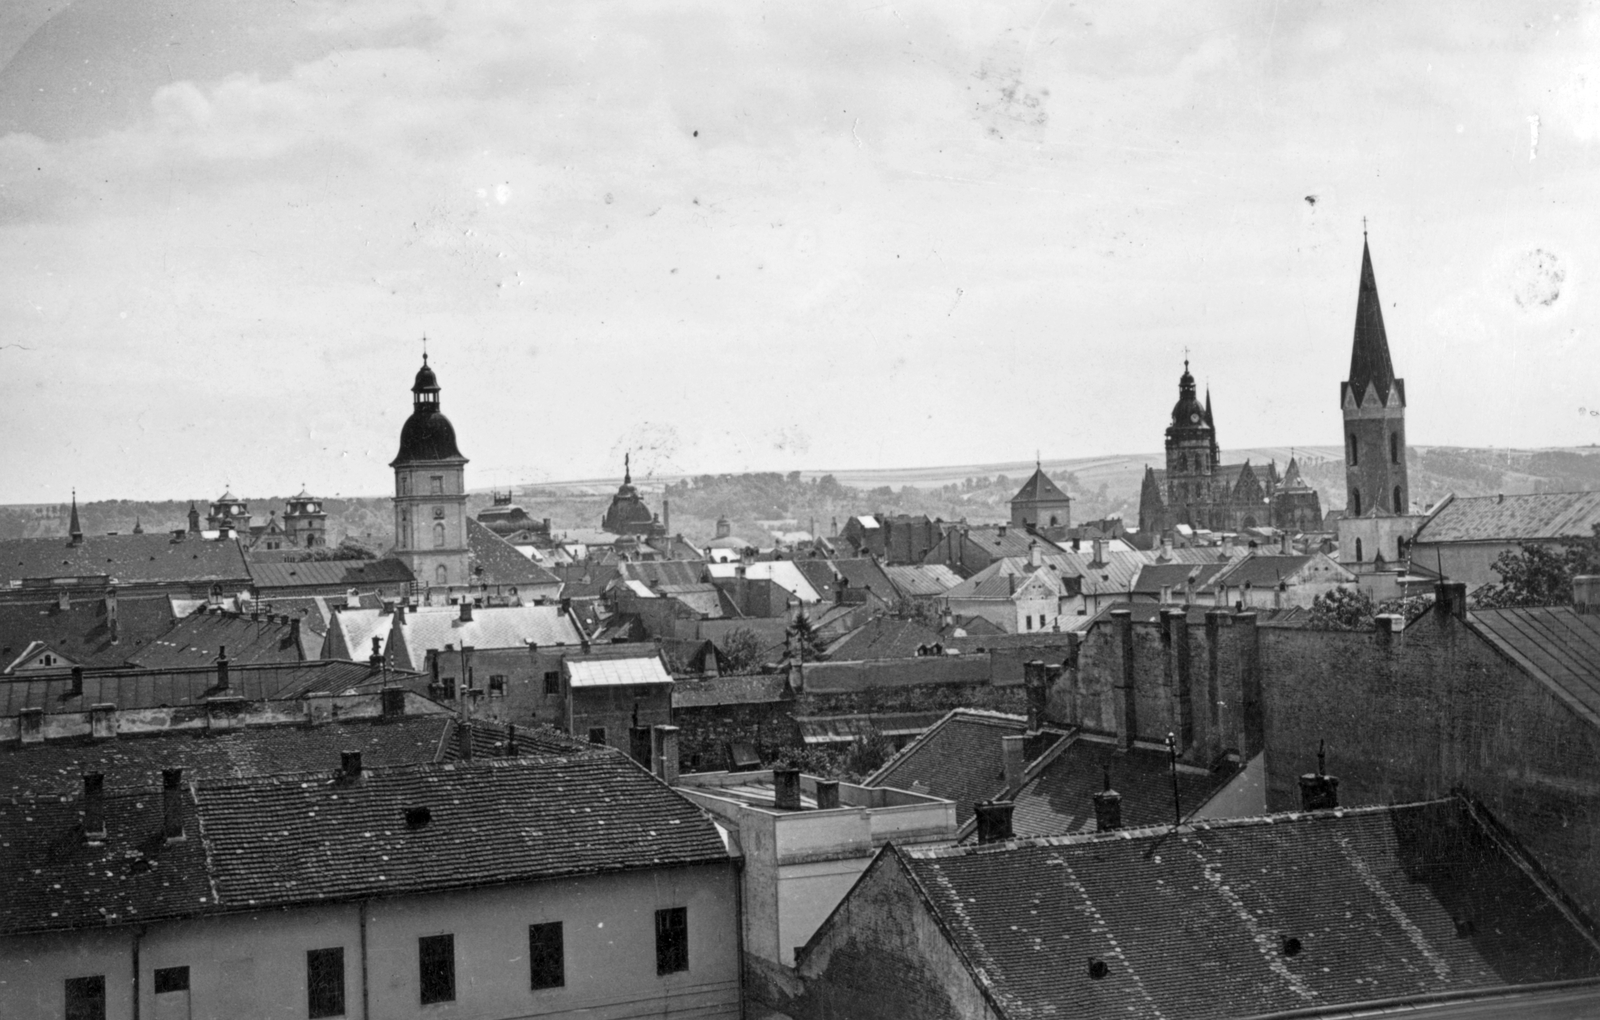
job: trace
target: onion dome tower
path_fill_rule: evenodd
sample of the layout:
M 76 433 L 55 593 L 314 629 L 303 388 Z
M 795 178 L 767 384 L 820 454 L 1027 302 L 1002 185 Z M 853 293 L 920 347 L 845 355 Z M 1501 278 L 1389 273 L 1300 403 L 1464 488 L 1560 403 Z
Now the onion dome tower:
M 468 557 L 464 468 L 468 461 L 458 449 L 453 426 L 440 410 L 440 386 L 425 354 L 413 386 L 413 411 L 401 430 L 399 450 L 391 465 L 395 473 L 394 509 L 396 542 L 392 556 L 407 564 L 419 585 L 438 587 L 462 586 L 468 583 Z

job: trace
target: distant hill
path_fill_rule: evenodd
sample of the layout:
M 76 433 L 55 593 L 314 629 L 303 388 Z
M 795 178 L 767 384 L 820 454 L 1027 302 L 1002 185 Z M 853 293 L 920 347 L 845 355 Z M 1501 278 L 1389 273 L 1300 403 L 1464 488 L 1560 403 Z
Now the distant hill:
M 1031 461 L 929 467 L 635 478 L 653 508 L 668 498 L 670 529 L 698 542 L 711 538 L 717 517 L 727 514 L 737 535 L 759 542 L 773 531 L 817 529 L 825 534 L 849 515 L 874 512 L 921 513 L 947 520 L 996 521 L 1008 517 L 1008 501 L 1035 467 Z M 1464 495 L 1600 489 L 1600 447 L 1517 450 L 1425 446 L 1409 449 L 1411 496 L 1420 505 L 1431 504 L 1451 492 Z M 1042 466 L 1074 500 L 1073 518 L 1082 521 L 1118 514 L 1134 525 L 1144 467 L 1163 463 L 1162 454 L 1148 453 L 1046 461 Z M 555 529 L 596 528 L 620 479 L 600 478 L 517 487 L 517 501 L 533 518 L 550 518 Z M 1277 463 L 1281 472 L 1292 454 L 1299 458 L 1306 481 L 1319 491 L 1324 511 L 1344 506 L 1344 466 L 1340 447 L 1225 449 L 1227 462 Z M 111 501 L 80 504 L 80 519 L 86 533 L 129 532 L 137 519 L 148 533 L 185 527 L 188 501 Z M 351 538 L 379 552 L 392 545 L 392 511 L 388 496 L 325 499 L 331 540 Z M 66 536 L 67 505 L 0 506 L 0 538 Z M 274 508 L 281 513 L 285 496 L 245 497 L 258 521 Z M 469 495 L 469 510 L 474 513 L 491 502 L 487 491 Z

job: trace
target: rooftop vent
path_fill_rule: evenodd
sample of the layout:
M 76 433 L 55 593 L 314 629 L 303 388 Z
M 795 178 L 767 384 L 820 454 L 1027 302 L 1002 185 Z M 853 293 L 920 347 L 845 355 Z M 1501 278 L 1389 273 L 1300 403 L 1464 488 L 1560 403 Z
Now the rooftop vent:
M 1088 961 L 1088 974 L 1091 979 L 1098 980 L 1105 978 L 1109 972 L 1108 964 L 1102 959 L 1097 957 L 1090 957 Z
M 431 822 L 431 808 L 424 806 L 413 806 L 405 809 L 404 816 L 407 828 L 411 830 L 417 830 L 427 827 Z
M 1296 937 L 1289 937 L 1284 940 L 1282 952 L 1286 957 L 1293 957 L 1299 955 L 1303 948 L 1301 940 Z
M 349 779 L 359 778 L 362 772 L 362 751 L 341 751 L 340 773 L 342 777 Z

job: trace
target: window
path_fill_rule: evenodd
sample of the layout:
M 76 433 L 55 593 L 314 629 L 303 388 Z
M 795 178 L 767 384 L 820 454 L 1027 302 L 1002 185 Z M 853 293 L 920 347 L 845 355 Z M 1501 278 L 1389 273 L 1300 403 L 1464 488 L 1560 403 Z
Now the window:
M 105 979 L 103 975 L 65 979 L 65 1020 L 106 1020 L 106 1002 Z
M 444 523 L 435 523 L 433 529 L 433 543 L 435 548 L 440 548 L 445 546 L 446 542 L 446 531 Z
M 343 947 L 336 947 L 307 951 L 307 965 L 308 1017 L 315 1018 L 342 1016 L 345 1012 L 345 981 Z
M 53 655 L 46 653 L 41 656 L 40 661 L 41 665 L 47 667 L 55 665 L 57 660 Z
M 604 727 L 591 727 L 588 732 L 588 740 L 590 744 L 603 745 L 606 743 L 606 731 Z
M 544 692 L 547 696 L 552 695 L 559 695 L 561 692 L 561 677 L 559 669 L 544 672 Z
M 448 586 L 448 572 L 445 565 L 439 563 L 435 570 L 435 583 L 441 586 Z
M 1059 522 L 1057 515 L 1051 515 L 1050 520 L 1050 526 L 1054 527 L 1058 526 Z
M 1025 617 L 1026 625 L 1026 629 L 1030 631 L 1033 629 L 1033 616 L 1030 614 Z
M 490 674 L 488 685 L 488 692 L 490 697 L 504 697 L 506 686 L 506 676 L 498 674 Z
M 455 980 L 453 934 L 444 934 L 419 938 L 419 968 L 420 1000 L 422 1004 L 451 1001 L 455 1001 Z
M 1350 468 L 1358 466 L 1358 455 L 1357 442 L 1355 434 L 1351 433 L 1348 438 L 1348 446 L 1347 457 Z
M 434 475 L 430 477 L 430 490 L 431 494 L 443 494 L 444 490 L 443 485 L 443 476 L 439 475 Z
M 686 907 L 675 907 L 656 911 L 656 955 L 658 976 L 688 970 L 688 947 Z
M 1364 558 L 1363 555 L 1362 540 L 1358 537 L 1355 542 L 1355 558 L 1357 562 L 1361 562 Z
M 564 986 L 564 956 L 563 927 L 560 921 L 530 925 L 529 930 L 529 952 L 531 988 L 537 990 Z
M 1398 433 L 1391 433 L 1389 437 L 1389 441 L 1391 460 L 1392 464 L 1400 464 Z
M 177 966 L 166 968 L 158 968 L 154 970 L 153 990 L 156 995 L 179 992 L 187 992 L 190 988 L 189 966 Z
M 1393 490 L 1393 504 L 1392 508 L 1397 514 L 1405 512 L 1405 508 L 1402 503 L 1402 494 L 1399 486 L 1395 486 Z
M 1361 500 L 1361 496 L 1358 489 L 1351 490 L 1351 501 L 1352 515 L 1358 517 L 1362 514 Z
M 409 484 L 410 479 L 408 475 L 402 474 L 397 476 L 398 494 L 403 496 L 409 494 L 410 487 Z

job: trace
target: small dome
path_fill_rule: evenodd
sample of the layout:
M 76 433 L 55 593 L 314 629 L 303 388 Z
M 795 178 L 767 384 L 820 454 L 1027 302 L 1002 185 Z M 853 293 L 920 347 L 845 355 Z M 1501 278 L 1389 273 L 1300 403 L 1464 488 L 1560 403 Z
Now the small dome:
M 427 363 L 427 355 L 423 354 L 423 364 L 416 376 L 413 388 L 414 393 L 426 391 L 437 391 L 439 387 L 436 376 Z
M 399 450 L 390 467 L 417 461 L 465 460 L 458 449 L 453 426 L 443 414 L 433 410 L 419 409 L 410 416 L 402 428 Z
M 1187 428 L 1203 427 L 1207 425 L 1205 409 L 1196 398 L 1196 390 L 1194 378 L 1188 369 L 1188 364 L 1186 360 L 1184 372 L 1180 378 L 1180 396 L 1173 408 L 1171 421 L 1174 427 Z

